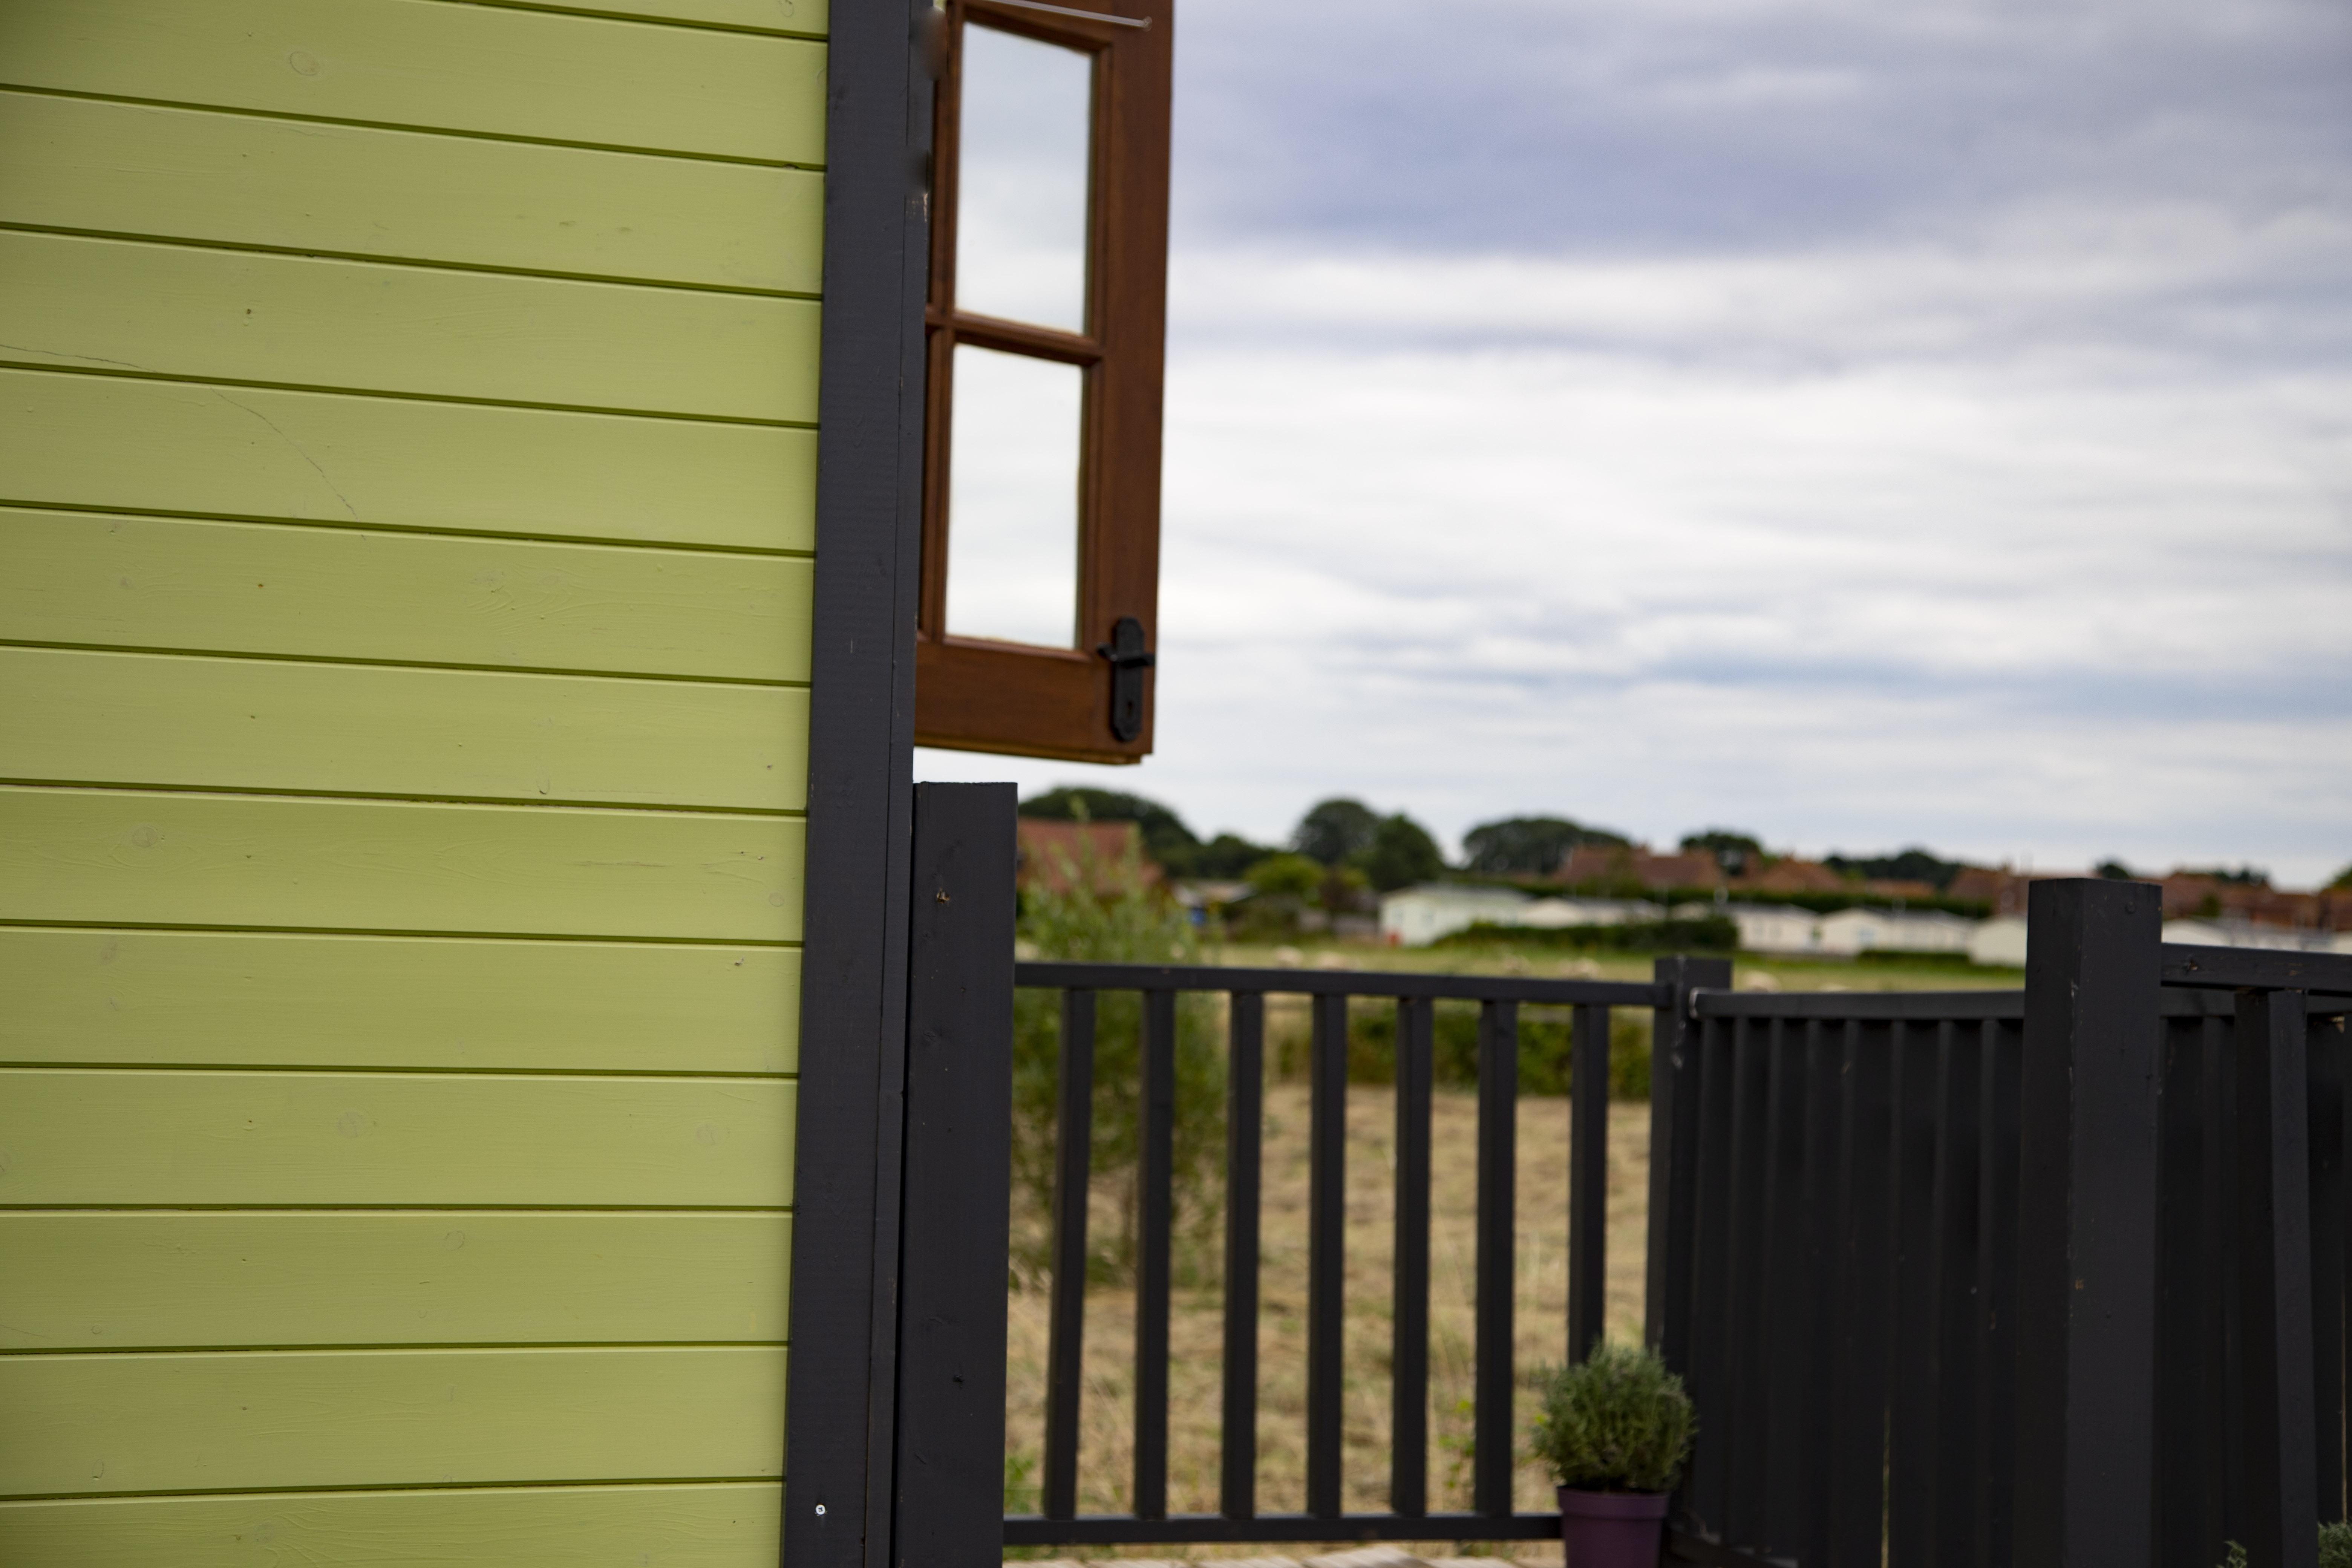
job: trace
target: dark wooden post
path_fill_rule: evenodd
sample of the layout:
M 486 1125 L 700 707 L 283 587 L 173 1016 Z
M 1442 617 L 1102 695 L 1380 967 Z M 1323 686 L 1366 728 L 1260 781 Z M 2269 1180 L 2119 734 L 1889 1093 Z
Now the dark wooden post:
M 2147 1568 L 2153 1552 L 2158 1124 L 2160 890 L 2152 884 L 2087 879 L 2041 880 L 2031 885 L 2021 1113 L 2021 1172 L 2018 1243 L 2017 1426 L 2013 1561 L 2022 1568 Z
M 2243 1542 L 2253 1568 L 2315 1568 L 2319 1506 L 2313 1441 L 2315 1430 L 2305 994 L 2292 990 L 2239 993 L 2233 1040 L 2237 1094 L 2237 1248 L 2246 1497 Z
M 995 1568 L 1002 1563 L 1014 930 L 1014 786 L 1008 784 L 921 784 L 916 789 L 911 901 L 900 1311 L 898 1490 L 893 1558 L 906 1568 Z
M 1694 1233 L 1690 1223 L 1696 1188 L 1699 1089 L 1698 1026 L 1692 1014 L 1691 994 L 1695 990 L 1729 990 L 1733 966 L 1728 959 L 1695 958 L 1677 955 L 1655 960 L 1653 979 L 1669 991 L 1654 1012 L 1644 1339 L 1676 1373 L 1688 1373 Z

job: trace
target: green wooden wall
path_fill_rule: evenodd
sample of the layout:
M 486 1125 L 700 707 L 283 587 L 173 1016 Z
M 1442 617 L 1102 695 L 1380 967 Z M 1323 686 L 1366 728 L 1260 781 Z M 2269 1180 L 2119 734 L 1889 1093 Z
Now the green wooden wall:
M 251 1568 L 298 1563 L 743 1568 L 773 1563 L 779 1525 L 802 888 L 824 89 L 824 0 L 8 0 L 0 6 L 0 1563 L 33 1568 Z

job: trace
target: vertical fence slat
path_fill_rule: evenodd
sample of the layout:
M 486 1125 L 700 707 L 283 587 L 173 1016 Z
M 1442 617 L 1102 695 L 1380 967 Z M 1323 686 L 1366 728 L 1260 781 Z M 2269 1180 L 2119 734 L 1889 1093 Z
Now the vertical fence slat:
M 2308 1201 L 2306 1033 L 2304 997 L 2298 991 L 2240 993 L 2235 1030 L 2238 1128 L 2238 1272 L 2249 1500 L 2242 1540 L 2252 1562 L 2288 1568 L 2315 1568 L 2317 1503 L 2308 1443 L 2315 1420 L 2312 1406 L 2311 1254 Z
M 1939 1239 L 1935 1202 L 1938 1054 L 1936 1026 L 1899 1022 L 1894 1026 L 1895 1121 L 1893 1262 L 1894 1306 L 1887 1458 L 1887 1551 L 1890 1563 L 1926 1564 L 1931 1563 L 1934 1411 L 1932 1344 L 1934 1320 L 1934 1263 Z
M 1344 1332 L 1344 1273 L 1347 1001 L 1344 994 L 1318 994 L 1312 1004 L 1313 1031 L 1310 1050 L 1309 1269 L 1307 1402 L 1307 1512 L 1318 1517 L 1336 1517 L 1341 1510 L 1341 1463 Z
M 1979 1030 L 1947 1020 L 1937 1026 L 1939 1137 L 1937 1155 L 1932 1300 L 1934 1311 L 1933 1561 L 1940 1568 L 1974 1568 L 1978 1556 L 1979 1490 L 1977 1311 L 1980 1293 L 1979 1211 L 1982 1081 Z
M 1226 1518 L 1244 1519 L 1255 1515 L 1256 1404 L 1264 1074 L 1264 995 L 1256 993 L 1234 993 L 1230 999 L 1228 1062 L 1224 1300 L 1221 1439 L 1220 1510 Z
M 1768 1190 L 1769 1043 L 1780 1020 L 1736 1019 L 1731 1053 L 1732 1092 L 1730 1224 L 1727 1306 L 1728 1318 L 1726 1419 L 1728 1429 L 1728 1486 L 1722 1527 L 1728 1541 L 1743 1546 L 1759 1543 L 1765 1528 L 1767 1357 L 1764 1271 Z
M 1143 993 L 1139 1142 L 1135 1387 L 1134 1512 L 1141 1519 L 1165 1518 L 1169 1420 L 1169 1359 L 1173 1213 L 1172 1175 L 1175 1059 L 1175 994 L 1158 990 Z
M 1606 1244 L 1609 1119 L 1610 1011 L 1606 1006 L 1578 1006 L 1573 1013 L 1572 1043 L 1567 1360 L 1580 1363 L 1605 1331 Z
M 1512 1480 L 1517 1437 L 1513 1415 L 1513 1342 L 1517 1010 L 1515 1003 L 1482 1003 L 1478 1068 L 1477 1168 L 1473 1488 L 1474 1510 L 1494 1518 L 1512 1513 Z
M 2203 1320 L 2209 1326 L 2200 1371 L 2208 1410 L 2218 1414 L 2206 1426 L 2206 1562 L 2221 1562 L 2228 1541 L 2239 1538 L 2246 1508 L 2243 1414 L 2239 1362 L 2239 1294 L 2234 1287 L 2236 1265 L 2236 1081 L 2233 1020 L 2208 1017 L 2200 1026 L 2205 1058 L 2205 1177 L 2202 1206 L 2206 1264 Z
M 1391 1508 L 1399 1515 L 1416 1516 L 1427 1511 L 1427 1392 L 1433 1006 L 1427 999 L 1403 998 L 1396 1005 L 1396 1192 L 1393 1279 Z
M 1984 1151 L 1979 1174 L 1979 1277 L 1982 1293 L 1977 1306 L 1979 1387 L 1977 1432 L 1979 1474 L 1978 1539 L 1979 1568 L 2005 1568 L 2011 1561 L 2012 1494 L 2014 1482 L 2016 1237 L 2014 1218 L 2018 1203 L 2018 1109 L 2021 1028 L 1996 1020 L 1980 1026 L 1981 1127 Z
M 1733 1047 L 1738 1020 L 1708 1019 L 1697 1024 L 1688 1038 L 1697 1103 L 1690 1157 L 1693 1169 L 1689 1249 L 1691 1283 L 1687 1298 L 1688 1348 L 1685 1381 L 1696 1410 L 1700 1435 L 1682 1492 L 1686 1510 L 1703 1527 L 1721 1533 L 1728 1503 L 1733 1426 L 1729 1372 L 1731 1307 L 1732 1196 L 1735 1184 L 1731 1141 L 1736 1079 Z
M 1833 1568 L 1882 1568 L 1885 1518 L 1885 1409 L 1890 1289 L 1889 1244 L 1894 1151 L 1893 1028 L 1885 1023 L 1850 1021 L 1842 1025 L 1844 1074 L 1837 1254 L 1832 1297 L 1838 1356 L 1832 1382 L 1832 1436 L 1827 1562 Z
M 1801 1555 L 1807 1473 L 1814 1457 L 1805 1453 L 1802 1418 L 1806 1394 L 1808 1325 L 1816 1281 L 1807 1272 L 1804 1160 L 1809 1028 L 1803 1021 L 1775 1020 L 1768 1037 L 1768 1063 L 1763 1331 L 1769 1350 L 1764 1380 L 1765 1406 L 1761 1414 L 1765 1491 L 1760 1544 L 1781 1553 Z
M 2209 1278 L 2217 1270 L 2207 1213 L 2208 1164 L 2216 1157 L 2208 1129 L 2212 1109 L 2206 1097 L 2207 1031 L 2202 1019 L 2166 1019 L 2159 1129 L 2159 1279 L 2157 1432 L 2158 1568 L 2212 1568 L 2211 1539 L 2218 1530 L 2219 1491 L 2207 1472 L 2209 1432 L 2221 1418 L 2216 1389 L 2209 1388 L 2205 1364 L 2208 1342 L 2220 1344 L 2221 1321 L 2208 1310 Z
M 1087 1245 L 1087 1215 L 1096 1025 L 1096 995 L 1092 991 L 1073 990 L 1064 993 L 1057 1081 L 1047 1401 L 1041 1491 L 1042 1512 L 1050 1519 L 1070 1519 L 1076 1514 Z
M 2309 1220 L 2311 1234 L 2315 1420 L 2318 1517 L 2325 1522 L 2345 1519 L 2345 1257 L 2342 1243 L 2347 1218 L 2345 1152 L 2345 1037 L 2333 1020 L 2314 1017 L 2306 1029 L 2306 1058 L 2309 1076 Z
M 1793 1548 L 1801 1562 L 1818 1565 L 1825 1561 L 1828 1544 L 1832 1426 L 1831 1396 L 1834 1369 L 1843 1352 L 1833 1333 L 1834 1301 L 1823 1290 L 1836 1272 L 1839 1159 L 1843 1138 L 1843 1034 L 1831 1024 L 1811 1019 L 1805 1025 L 1806 1089 L 1805 1121 L 1805 1315 L 1798 1444 L 1804 1456 Z

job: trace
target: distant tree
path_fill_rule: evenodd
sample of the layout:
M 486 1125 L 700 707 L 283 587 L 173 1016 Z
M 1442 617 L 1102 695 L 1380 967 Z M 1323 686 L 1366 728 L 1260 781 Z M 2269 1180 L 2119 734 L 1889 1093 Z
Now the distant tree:
M 1538 816 L 1500 819 L 1474 827 L 1464 840 L 1466 870 L 1491 876 L 1549 876 L 1556 873 L 1571 850 L 1580 846 L 1627 847 L 1630 841 L 1621 834 L 1559 817 Z
M 1873 879 L 1916 881 L 1930 883 L 1941 892 L 1964 868 L 1961 863 L 1942 858 L 1925 847 L 1914 846 L 1890 855 L 1852 856 L 1834 852 L 1822 862 L 1841 875 Z
M 1706 852 L 1713 855 L 1721 869 L 1727 875 L 1738 875 L 1753 861 L 1762 860 L 1766 853 L 1762 845 L 1752 834 L 1719 827 L 1712 827 L 1704 831 L 1685 835 L 1680 841 L 1680 848 L 1685 852 Z
M 2352 863 L 2348 865 L 2326 884 L 2326 889 L 2332 891 L 2352 891 Z
M 1293 832 L 1290 848 L 1328 867 L 1345 863 L 1371 847 L 1381 819 L 1370 807 L 1353 798 L 1337 797 L 1320 802 L 1308 811 Z
M 2271 875 L 2266 869 L 2246 865 L 2232 869 L 2221 867 L 2178 868 L 2173 875 L 2201 877 L 2229 884 L 2254 887 L 2271 887 Z
M 1279 851 L 1263 858 L 1248 868 L 1245 878 L 1255 893 L 1267 898 L 1294 898 L 1303 902 L 1315 898 L 1328 876 L 1328 868 L 1319 862 L 1302 855 Z
M 1445 868 L 1444 858 L 1433 839 L 1421 826 L 1401 813 L 1381 819 L 1377 826 L 1371 845 L 1354 860 L 1375 889 L 1382 892 L 1436 879 Z
M 2110 858 L 2100 862 L 2094 868 L 2095 875 L 2100 879 L 2126 880 L 2139 879 L 2138 874 L 2119 859 Z
M 1049 820 L 1137 823 L 1147 856 L 1171 877 L 1201 875 L 1194 864 L 1202 847 L 1197 837 L 1171 807 L 1134 795 L 1080 786 L 1061 786 L 1019 804 L 1019 816 Z
M 1278 852 L 1271 847 L 1261 845 L 1232 833 L 1222 833 L 1193 853 L 1191 875 L 1202 879 L 1224 880 L 1244 878 L 1253 865 Z

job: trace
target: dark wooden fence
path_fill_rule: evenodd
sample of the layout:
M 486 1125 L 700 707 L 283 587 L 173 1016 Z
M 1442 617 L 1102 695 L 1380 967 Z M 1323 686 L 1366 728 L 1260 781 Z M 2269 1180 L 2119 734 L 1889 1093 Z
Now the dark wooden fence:
M 1654 1090 L 1664 1205 L 1653 1208 L 1650 1331 L 1699 1404 L 1701 1440 L 1678 1507 L 1687 1536 L 1809 1565 L 1987 1568 L 2015 1563 L 2214 1568 L 2234 1540 L 2256 1566 L 2312 1563 L 2315 1524 L 2345 1511 L 2346 1013 L 2352 959 L 2161 945 L 2152 887 L 2082 882 L 2037 885 L 2025 991 L 1771 995 L 1700 991 L 1685 1055 L 1662 1062 Z
M 1040 1513 L 1003 1520 L 1005 1544 L 1542 1538 L 1558 1534 L 1557 1513 L 1513 1511 L 1511 1469 L 1524 1436 L 1514 1428 L 1513 1297 L 1519 1008 L 1541 1005 L 1573 1008 L 1569 1312 L 1561 1352 L 1580 1357 L 1601 1331 L 1611 1008 L 1652 1008 L 1671 1033 L 1690 966 L 1721 984 L 1728 966 L 1666 960 L 1655 984 L 1349 972 L 1035 963 L 1015 966 L 1015 984 L 1058 991 L 1062 997 L 1048 1383 Z M 1171 1516 L 1167 1508 L 1168 1359 L 1172 1213 L 1171 1136 L 1178 995 L 1221 994 L 1228 1002 L 1223 1355 L 1219 1511 Z M 1076 1512 L 1088 1165 L 1097 994 L 1117 990 L 1140 994 L 1142 1027 L 1132 1508 L 1121 1515 Z M 1341 1407 L 1349 1010 L 1351 997 L 1394 1005 L 1397 1179 L 1389 1510 L 1343 1512 Z M 1306 1510 L 1297 1513 L 1261 1512 L 1255 1495 L 1260 1173 L 1265 1002 L 1271 994 L 1306 996 L 1310 1009 Z M 1428 1323 L 1433 1005 L 1447 999 L 1479 1005 L 1473 1510 L 1433 1513 L 1428 1507 Z
M 1650 984 L 1374 973 L 1011 963 L 1011 792 L 929 785 L 919 802 L 898 1365 L 899 1542 L 929 1568 L 984 1568 L 1008 1545 L 1543 1538 L 1558 1516 L 1512 1509 L 1512 1290 L 1519 1007 L 1573 1008 L 1569 1311 L 1562 1352 L 1581 1355 L 1601 1328 L 1610 1008 L 1646 1007 L 1654 1016 L 1646 1330 L 1698 1403 L 1700 1440 L 1668 1540 L 1677 1560 L 1856 1568 L 2213 1568 L 2236 1541 L 2256 1568 L 2313 1568 L 2316 1522 L 2346 1515 L 2346 1283 L 2352 1242 L 2346 1115 L 2352 958 L 2161 945 L 2154 887 L 2072 880 L 2034 886 L 2026 989 L 2021 993 L 1733 994 L 1725 961 L 1662 959 Z M 1189 992 L 1228 999 L 1224 1347 L 1219 1510 L 1175 1516 L 1166 1507 L 1176 998 Z M 1076 1465 L 1097 996 L 1124 990 L 1142 998 L 1133 1468 L 1126 1514 L 1079 1515 Z M 1392 1445 L 1386 1510 L 1344 1512 L 1340 1430 L 1349 999 L 1393 1005 L 1397 1096 Z M 1258 1210 L 1266 997 L 1308 998 L 1310 1114 L 1306 1510 L 1269 1514 L 1256 1501 Z M 1429 1512 L 1426 1414 L 1433 1016 L 1444 998 L 1479 1005 L 1474 1508 Z M 1016 984 L 1062 994 L 1046 1436 L 1039 1513 L 1006 1518 L 1002 1506 L 1013 996 Z

